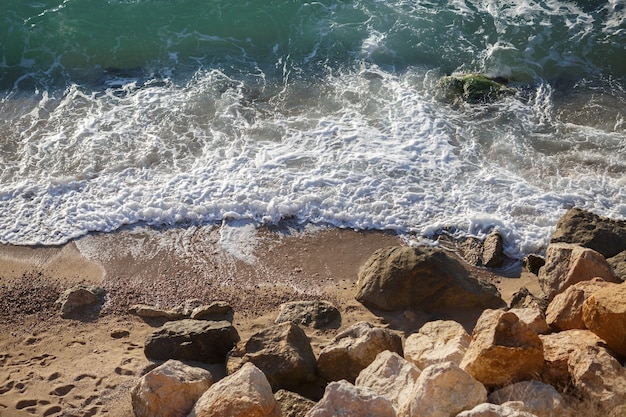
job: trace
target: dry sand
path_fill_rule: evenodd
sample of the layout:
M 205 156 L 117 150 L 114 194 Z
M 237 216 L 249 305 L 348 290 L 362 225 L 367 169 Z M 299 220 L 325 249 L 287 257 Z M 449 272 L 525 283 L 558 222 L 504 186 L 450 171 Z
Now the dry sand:
M 132 304 L 143 303 L 169 309 L 195 297 L 207 303 L 220 300 L 228 301 L 236 309 L 234 324 L 243 339 L 273 322 L 280 304 L 292 300 L 325 299 L 334 303 L 343 314 L 339 329 L 307 330 L 316 353 L 336 332 L 362 320 L 391 328 L 406 336 L 430 319 L 451 318 L 461 321 L 471 331 L 479 312 L 448 312 L 444 315 L 433 316 L 412 312 L 376 316 L 353 299 L 359 266 L 376 250 L 385 246 L 406 244 L 394 234 L 331 229 L 313 231 L 287 227 L 277 230 L 257 231 L 244 223 L 233 226 L 181 228 L 160 230 L 138 227 L 107 234 L 93 234 L 59 247 L 28 247 L 0 246 L 0 417 L 41 416 L 101 416 L 132 417 L 129 390 L 143 373 L 155 365 L 143 355 L 143 342 L 158 323 L 148 323 L 127 313 Z M 62 320 L 52 306 L 60 292 L 79 283 L 103 286 L 107 291 L 107 301 L 97 320 Z M 506 277 L 475 268 L 474 273 L 495 283 L 506 301 L 521 286 L 537 289 L 534 275 L 513 272 L 513 277 Z

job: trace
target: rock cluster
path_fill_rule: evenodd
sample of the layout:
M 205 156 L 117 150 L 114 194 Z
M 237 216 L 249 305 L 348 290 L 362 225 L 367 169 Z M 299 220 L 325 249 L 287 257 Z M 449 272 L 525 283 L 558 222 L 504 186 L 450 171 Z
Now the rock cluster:
M 368 307 L 389 312 L 409 308 L 436 312 L 458 304 L 483 310 L 470 335 L 461 324 L 450 320 L 434 320 L 409 335 L 361 321 L 339 332 L 315 354 L 306 332 L 325 327 L 341 321 L 331 304 L 306 302 L 282 307 L 277 323 L 241 341 L 230 320 L 195 320 L 186 318 L 166 323 L 146 340 L 146 356 L 167 362 L 143 376 L 131 393 L 135 416 L 277 416 L 320 417 L 344 415 L 358 416 L 421 417 L 547 417 L 583 415 L 623 415 L 626 410 L 626 369 L 620 361 L 626 359 L 626 284 L 619 281 L 601 253 L 574 243 L 553 242 L 539 274 L 543 278 L 544 303 L 507 309 L 495 289 L 471 277 L 463 266 L 440 250 L 429 248 L 388 248 L 375 252 L 360 271 L 356 298 Z M 224 364 L 228 375 L 219 381 L 197 364 L 183 363 L 178 360 Z M 332 320 L 317 317 L 331 311 Z

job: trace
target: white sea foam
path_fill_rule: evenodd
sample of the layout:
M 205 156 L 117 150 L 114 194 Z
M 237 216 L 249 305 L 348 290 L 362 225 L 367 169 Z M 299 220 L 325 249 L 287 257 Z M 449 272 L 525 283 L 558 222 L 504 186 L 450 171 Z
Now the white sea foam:
M 255 66 L 234 72 L 203 65 L 193 76 L 175 77 L 176 71 L 163 67 L 160 76 L 121 74 L 105 78 L 101 87 L 70 84 L 64 91 L 43 90 L 35 97 L 10 94 L 0 102 L 0 242 L 20 244 L 55 244 L 96 231 L 113 231 L 126 224 L 179 225 L 212 222 L 223 224 L 218 241 L 236 258 L 253 262 L 252 227 L 292 217 L 301 222 L 359 229 L 383 229 L 423 237 L 445 229 L 453 233 L 483 235 L 496 227 L 502 231 L 510 257 L 543 250 L 559 216 L 574 204 L 613 217 L 626 217 L 626 152 L 623 86 L 600 77 L 602 87 L 580 80 L 565 95 L 540 77 L 551 70 L 568 83 L 567 67 L 587 68 L 580 58 L 594 52 L 581 50 L 598 34 L 597 23 L 587 12 L 568 2 L 456 2 L 443 12 L 435 4 L 398 1 L 384 6 L 398 9 L 398 16 L 415 13 L 427 32 L 442 22 L 476 24 L 476 33 L 495 27 L 493 36 L 479 40 L 486 46 L 476 53 L 469 31 L 458 42 L 459 54 L 474 59 L 457 67 L 512 78 L 520 89 L 519 95 L 488 105 L 453 104 L 439 99 L 437 80 L 448 69 L 416 64 L 397 71 L 392 67 L 409 56 L 397 39 L 423 29 L 412 21 L 384 28 L 378 15 L 366 16 L 367 30 L 356 46 L 357 65 L 334 67 L 304 77 L 288 55 L 277 57 L 278 80 Z M 303 65 L 318 63 L 329 33 L 338 28 L 327 19 L 301 54 Z M 245 50 L 248 40 L 196 33 L 197 42 L 232 46 L 237 59 L 250 59 Z M 606 6 L 612 35 L 623 10 L 615 0 Z M 185 61 L 183 51 L 171 50 L 167 55 L 174 64 Z M 268 52 L 283 54 L 285 44 L 271 43 Z M 187 40 L 193 32 L 174 34 Z M 366 7 L 384 7 L 376 1 Z M 555 29 L 565 33 L 553 37 Z

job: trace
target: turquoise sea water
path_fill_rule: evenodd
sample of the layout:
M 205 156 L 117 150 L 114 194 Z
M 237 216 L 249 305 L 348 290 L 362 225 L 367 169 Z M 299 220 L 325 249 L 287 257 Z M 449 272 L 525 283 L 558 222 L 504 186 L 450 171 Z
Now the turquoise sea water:
M 19 244 L 57 244 L 93 231 L 111 231 L 128 224 L 181 225 L 239 220 L 262 224 L 289 218 L 302 222 L 360 229 L 382 229 L 426 237 L 444 228 L 459 233 L 483 234 L 498 226 L 503 233 L 510 256 L 543 250 L 557 218 L 573 204 L 615 217 L 626 217 L 626 0 L 611 1 L 375 1 L 71 0 L 4 0 L 0 20 L 0 242 Z M 446 74 L 476 72 L 507 78 L 518 94 L 490 104 L 459 104 L 443 100 L 437 79 Z

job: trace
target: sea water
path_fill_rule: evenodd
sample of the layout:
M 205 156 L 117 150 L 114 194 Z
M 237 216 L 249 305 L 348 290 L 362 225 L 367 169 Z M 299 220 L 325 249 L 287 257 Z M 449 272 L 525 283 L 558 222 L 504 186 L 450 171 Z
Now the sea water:
M 361 230 L 392 230 L 406 236 L 427 237 L 443 231 L 481 236 L 498 227 L 504 237 L 507 254 L 513 257 L 544 250 L 558 218 L 573 205 L 616 218 L 626 217 L 626 0 L 451 0 L 317 0 L 1 0 L 0 23 L 0 242 L 15 244 L 60 244 L 94 231 L 105 232 L 136 224 L 179 226 L 218 223 L 275 224 L 283 220 Z M 489 103 L 466 103 L 444 99 L 439 80 L 444 75 L 475 72 L 506 79 L 517 94 Z

